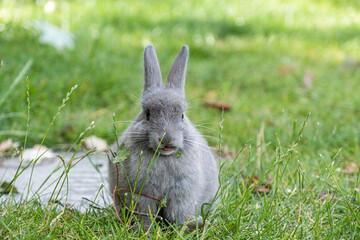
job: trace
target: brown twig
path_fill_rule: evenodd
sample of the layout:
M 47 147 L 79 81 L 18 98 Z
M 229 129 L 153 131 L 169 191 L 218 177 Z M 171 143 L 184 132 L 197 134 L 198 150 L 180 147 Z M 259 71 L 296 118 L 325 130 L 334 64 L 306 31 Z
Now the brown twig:
M 134 194 L 137 194 L 151 199 L 156 201 L 160 203 L 162 203 L 162 200 L 157 199 L 152 197 L 145 194 L 143 194 L 138 192 L 134 192 Z M 129 189 L 118 188 L 118 190 L 129 192 L 131 193 L 133 191 L 127 190 Z
M 117 185 L 114 190 L 112 195 L 113 199 L 113 203 L 116 214 L 121 223 L 124 224 L 124 223 L 119 216 L 116 206 L 115 199 L 115 193 L 117 189 Z
M 136 194 L 147 197 L 151 199 L 160 202 L 158 203 L 162 203 L 162 201 L 158 199 L 152 197 L 145 194 L 144 194 L 137 192 L 133 192 Z M 119 175 L 118 169 L 118 165 L 116 162 L 115 167 L 116 165 L 117 177 L 117 182 L 116 182 L 118 185 Z M 131 191 L 127 189 L 120 188 L 118 189 L 117 187 L 114 189 L 124 191 L 131 192 Z
M 119 191 L 124 191 L 132 193 L 131 191 L 127 189 L 119 188 L 116 185 L 113 191 L 112 198 L 113 196 L 113 203 L 116 214 L 121 223 L 124 224 L 124 223 L 121 219 L 118 213 L 115 202 L 115 195 L 116 191 L 118 193 L 118 197 L 122 204 L 126 209 L 134 214 L 141 216 L 145 216 L 149 217 L 152 215 L 145 213 L 140 212 L 133 210 L 131 210 L 125 205 L 120 196 Z M 162 200 L 157 199 L 147 195 L 138 192 L 134 192 L 134 194 L 137 194 L 151 199 L 156 201 L 160 203 L 162 203 Z M 115 164 L 117 172 L 117 184 L 118 184 L 119 173 L 118 170 L 118 164 Z M 160 216 L 151 216 L 153 217 L 157 220 L 161 220 L 164 219 Z
M 120 200 L 125 208 L 127 210 L 133 213 L 134 214 L 141 216 L 145 216 L 149 217 L 151 216 L 157 220 L 162 220 L 164 219 L 160 216 L 153 216 L 149 214 L 140 212 L 139 211 L 131 210 L 125 205 L 121 198 L 119 194 L 118 195 L 118 196 Z M 113 196 L 114 208 L 116 212 L 116 214 L 120 221 L 124 224 L 124 223 L 120 218 L 118 214 L 118 212 L 116 208 L 115 201 L 115 192 L 117 192 L 117 190 L 122 190 L 130 192 L 129 190 L 125 189 L 118 189 L 117 186 L 116 186 L 113 192 Z M 161 202 L 161 200 L 156 199 L 146 195 L 143 195 L 150 198 Z M 144 194 L 139 194 L 142 195 Z
M 117 176 L 116 186 L 117 186 L 117 184 L 119 183 L 119 171 L 118 171 L 118 163 L 115 164 L 116 167 L 116 170 L 117 172 L 116 173 L 118 173 L 116 174 Z M 116 188 L 118 188 L 116 187 Z

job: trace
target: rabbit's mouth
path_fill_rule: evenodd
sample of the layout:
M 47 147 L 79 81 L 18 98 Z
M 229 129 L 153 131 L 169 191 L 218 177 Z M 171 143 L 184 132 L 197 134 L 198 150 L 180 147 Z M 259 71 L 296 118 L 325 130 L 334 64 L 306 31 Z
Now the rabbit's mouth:
M 165 155 L 170 155 L 176 152 L 177 148 L 175 147 L 165 145 L 164 147 L 163 145 L 163 147 L 158 150 L 160 150 L 160 154 Z

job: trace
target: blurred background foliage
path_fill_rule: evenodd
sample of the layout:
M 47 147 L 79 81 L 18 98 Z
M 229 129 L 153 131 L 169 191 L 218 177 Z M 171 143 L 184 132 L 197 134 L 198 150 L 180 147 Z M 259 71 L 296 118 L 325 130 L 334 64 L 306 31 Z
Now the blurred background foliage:
M 325 150 L 330 155 L 342 147 L 347 157 L 359 156 L 360 64 L 360 2 L 356 0 L 299 0 L 293 1 L 271 0 L 266 1 L 232 0 L 221 1 L 211 0 L 185 1 L 176 0 L 164 1 L 123 1 L 69 0 L 65 1 L 25 0 L 1 0 L 0 5 L 0 58 L 3 63 L 0 73 L 0 96 L 6 92 L 27 61 L 32 58 L 33 63 L 26 75 L 29 77 L 31 102 L 29 144 L 39 143 L 66 93 L 77 83 L 77 88 L 49 134 L 45 144 L 54 147 L 72 143 L 93 120 L 96 124 L 93 134 L 106 139 L 110 143 L 115 140 L 112 123 L 113 112 L 119 121 L 132 120 L 140 110 L 139 100 L 143 83 L 143 49 L 148 44 L 155 45 L 163 76 L 167 76 L 171 64 L 183 44 L 188 44 L 190 51 L 186 87 L 187 98 L 190 104 L 188 115 L 193 122 L 205 127 L 199 129 L 206 135 L 218 137 L 221 112 L 217 109 L 204 107 L 203 101 L 208 100 L 232 105 L 232 110 L 224 113 L 223 144 L 230 151 L 237 151 L 248 141 L 256 143 L 262 124 L 265 142 L 272 146 L 281 141 L 291 144 L 307 114 L 312 113 L 305 130 L 302 144 L 305 155 Z M 26 125 L 26 86 L 24 78 L 0 108 L 0 140 L 11 138 L 23 142 Z M 50 23 L 74 35 L 74 48 L 60 50 L 39 42 L 39 33 L 33 25 L 36 20 Z M 116 123 L 120 131 L 125 129 L 128 123 Z M 218 141 L 209 139 L 211 145 L 216 146 Z M 9 113 L 20 113 L 15 116 L 7 117 Z

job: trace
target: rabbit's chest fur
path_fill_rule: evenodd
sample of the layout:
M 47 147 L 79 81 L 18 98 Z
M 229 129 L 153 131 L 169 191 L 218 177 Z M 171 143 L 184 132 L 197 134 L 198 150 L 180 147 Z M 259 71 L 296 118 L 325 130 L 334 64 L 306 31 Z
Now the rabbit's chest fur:
M 175 154 L 167 156 L 155 154 L 154 150 L 148 148 L 146 144 L 142 145 L 134 144 L 134 139 L 130 138 L 127 132 L 133 132 L 137 129 L 136 124 L 131 126 L 122 136 L 119 140 L 119 144 L 124 143 L 126 147 L 130 150 L 131 156 L 123 162 L 121 168 L 119 165 L 119 179 L 118 186 L 122 188 L 129 189 L 135 187 L 135 191 L 145 194 L 158 199 L 162 199 L 166 196 L 180 197 L 184 195 L 193 195 L 193 201 L 199 203 L 211 200 L 218 185 L 217 181 L 216 162 L 209 149 L 201 146 L 207 143 L 201 136 L 199 132 L 189 123 L 186 127 L 188 130 L 188 136 L 197 136 L 190 139 L 195 142 L 201 145 L 191 144 L 186 146 L 186 150 L 180 150 L 181 156 Z
M 169 156 L 164 156 L 160 155 L 156 158 L 154 158 L 154 152 L 150 150 L 142 151 L 141 162 L 140 161 L 140 153 L 134 155 L 124 163 L 124 169 L 128 178 L 133 187 L 136 181 L 136 191 L 140 191 L 143 182 L 144 186 L 141 192 L 155 198 L 163 198 L 167 195 L 174 193 L 181 194 L 188 191 L 196 191 L 196 183 L 199 183 L 201 170 L 199 164 L 193 161 L 190 156 L 183 154 L 179 157 L 173 155 Z M 152 166 L 149 165 L 153 162 Z M 138 167 L 140 163 L 140 169 Z

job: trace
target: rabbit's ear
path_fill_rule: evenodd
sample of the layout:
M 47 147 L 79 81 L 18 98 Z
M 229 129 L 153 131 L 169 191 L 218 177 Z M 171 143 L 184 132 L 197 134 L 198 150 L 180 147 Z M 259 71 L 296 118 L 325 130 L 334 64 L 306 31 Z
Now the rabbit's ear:
M 162 84 L 162 80 L 161 73 L 158 60 L 156 54 L 154 47 L 152 45 L 148 45 L 145 49 L 144 54 L 144 90 L 146 90 L 152 87 L 159 86 Z
M 187 63 L 189 52 L 188 46 L 184 45 L 178 55 L 173 64 L 171 68 L 166 82 L 166 86 L 173 88 L 175 88 L 183 91 L 184 89 L 185 80 L 187 65 Z

